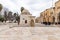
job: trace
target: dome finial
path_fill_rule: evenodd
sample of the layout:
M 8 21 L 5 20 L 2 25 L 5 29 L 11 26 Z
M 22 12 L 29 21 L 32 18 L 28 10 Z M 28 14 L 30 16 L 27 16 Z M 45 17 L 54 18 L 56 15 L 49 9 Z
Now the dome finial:
M 21 13 L 24 9 L 24 7 L 21 7 Z

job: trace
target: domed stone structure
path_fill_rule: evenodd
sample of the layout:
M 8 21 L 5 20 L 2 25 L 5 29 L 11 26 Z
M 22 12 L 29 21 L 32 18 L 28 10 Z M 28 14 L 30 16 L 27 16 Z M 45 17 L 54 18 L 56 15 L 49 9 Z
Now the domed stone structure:
M 30 14 L 30 12 L 26 9 L 23 7 L 21 7 L 21 12 L 20 19 L 20 23 L 21 25 L 26 24 L 28 24 L 29 26 L 31 19 L 33 19 L 35 23 L 35 16 L 32 16 L 32 14 Z

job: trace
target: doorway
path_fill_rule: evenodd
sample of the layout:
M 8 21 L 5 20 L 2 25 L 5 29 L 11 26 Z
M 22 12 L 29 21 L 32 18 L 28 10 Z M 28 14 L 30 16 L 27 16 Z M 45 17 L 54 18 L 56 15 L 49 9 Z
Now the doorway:
M 60 12 L 58 15 L 58 24 L 60 24 Z
M 25 23 L 27 23 L 27 20 L 25 20 Z

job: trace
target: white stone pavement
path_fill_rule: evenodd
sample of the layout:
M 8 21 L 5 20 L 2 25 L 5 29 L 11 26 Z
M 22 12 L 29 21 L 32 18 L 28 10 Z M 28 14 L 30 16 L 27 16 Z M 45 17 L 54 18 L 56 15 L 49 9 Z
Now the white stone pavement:
M 60 40 L 60 27 L 13 27 L 11 26 L 15 26 L 14 25 L 16 26 L 18 24 L 13 24 L 13 23 L 11 24 L 13 25 L 9 24 L 0 25 L 0 40 Z M 10 27 L 11 27 L 12 27 L 11 29 Z

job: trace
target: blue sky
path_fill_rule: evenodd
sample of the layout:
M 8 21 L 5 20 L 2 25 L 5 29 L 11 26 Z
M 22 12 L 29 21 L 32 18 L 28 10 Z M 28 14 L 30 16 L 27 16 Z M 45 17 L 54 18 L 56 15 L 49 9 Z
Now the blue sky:
M 14 12 L 18 12 L 20 15 L 20 9 L 22 6 L 26 9 L 30 11 L 30 12 L 33 16 L 37 16 L 37 18 L 40 14 L 40 12 L 41 12 L 48 8 L 52 7 L 52 0 L 0 0 L 0 3 L 4 5 L 3 6 L 8 8 L 9 9 Z M 53 0 L 53 6 L 54 4 L 54 3 L 58 0 Z

